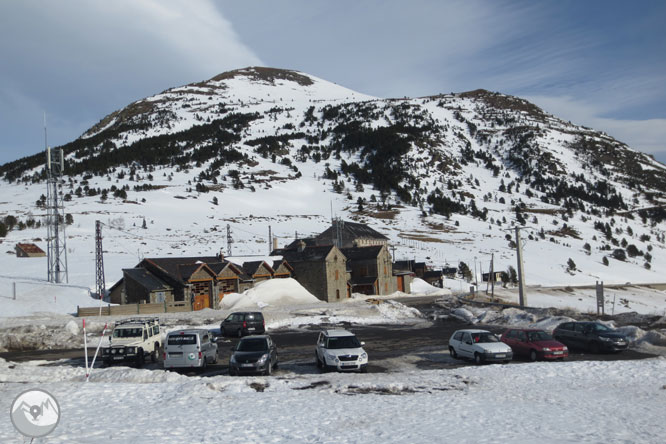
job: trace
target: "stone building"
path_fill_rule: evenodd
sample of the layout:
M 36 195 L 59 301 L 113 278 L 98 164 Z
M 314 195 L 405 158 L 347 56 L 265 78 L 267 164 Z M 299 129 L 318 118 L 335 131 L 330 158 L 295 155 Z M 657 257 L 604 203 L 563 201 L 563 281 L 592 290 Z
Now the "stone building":
M 319 299 L 328 302 L 334 302 L 351 296 L 347 273 L 346 258 L 338 248 L 332 245 L 322 246 L 308 246 L 303 242 L 297 242 L 286 248 L 274 250 L 270 256 L 282 256 L 290 265 L 293 269 L 293 277 L 307 290 Z

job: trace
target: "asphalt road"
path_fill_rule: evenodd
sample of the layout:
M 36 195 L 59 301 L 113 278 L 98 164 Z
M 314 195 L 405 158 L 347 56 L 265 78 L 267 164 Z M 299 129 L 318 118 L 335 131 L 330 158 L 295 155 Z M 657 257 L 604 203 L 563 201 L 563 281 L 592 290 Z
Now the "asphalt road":
M 467 365 L 474 365 L 469 362 L 451 358 L 448 352 L 448 339 L 455 330 L 469 327 L 466 323 L 449 318 L 435 321 L 424 321 L 416 325 L 387 325 L 353 326 L 349 327 L 361 341 L 365 342 L 364 348 L 368 352 L 370 360 L 368 372 L 377 373 L 401 369 L 433 369 L 452 368 Z M 306 330 L 279 330 L 269 332 L 277 345 L 280 364 L 280 369 L 276 371 L 276 375 L 289 373 L 306 374 L 319 372 L 314 363 L 314 347 L 320 326 Z M 54 361 L 46 365 L 63 365 L 84 366 L 83 349 L 74 350 L 55 350 L 0 353 L 3 359 L 14 361 L 43 360 Z M 211 375 L 228 374 L 227 365 L 232 346 L 237 342 L 237 338 L 220 338 L 218 342 L 218 364 L 209 366 L 205 373 L 197 372 L 184 372 L 193 375 Z M 596 360 L 625 360 L 650 358 L 652 355 L 630 350 L 615 354 L 593 354 L 573 350 L 567 360 L 573 361 Z M 496 333 L 501 333 L 505 327 L 476 325 L 475 328 L 484 328 Z M 161 370 L 161 362 L 155 363 L 147 362 L 144 368 Z M 520 365 L 526 362 L 516 359 L 510 365 Z M 90 349 L 89 354 L 91 360 L 95 349 Z

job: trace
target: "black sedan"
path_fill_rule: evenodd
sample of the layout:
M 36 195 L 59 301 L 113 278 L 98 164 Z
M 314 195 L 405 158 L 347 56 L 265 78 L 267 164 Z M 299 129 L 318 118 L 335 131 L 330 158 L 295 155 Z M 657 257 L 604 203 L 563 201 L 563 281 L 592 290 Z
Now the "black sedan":
M 560 324 L 553 332 L 553 335 L 556 340 L 565 344 L 570 348 L 587 350 L 592 353 L 607 352 L 619 352 L 628 348 L 629 340 L 625 335 L 598 322 L 568 322 Z

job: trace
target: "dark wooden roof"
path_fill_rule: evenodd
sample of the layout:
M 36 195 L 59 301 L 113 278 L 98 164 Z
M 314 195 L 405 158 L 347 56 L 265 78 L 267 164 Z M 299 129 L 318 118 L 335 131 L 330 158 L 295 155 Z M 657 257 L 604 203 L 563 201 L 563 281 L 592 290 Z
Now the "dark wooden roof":
M 288 261 L 284 259 L 280 259 L 280 260 L 273 261 L 273 263 L 272 267 L 274 271 L 277 271 L 280 267 L 280 266 L 284 264 L 286 268 L 290 270 L 292 272 L 294 271 L 293 267 L 290 265 Z
M 263 265 L 268 268 L 268 270 L 271 274 L 274 272 L 272 268 L 269 264 L 264 261 L 252 261 L 248 262 L 244 262 L 242 266 L 244 272 L 249 276 L 254 276 L 258 272 L 259 268 Z
M 271 256 L 281 256 L 289 262 L 291 263 L 302 262 L 309 262 L 324 261 L 330 252 L 335 247 L 332 245 L 327 245 L 323 246 L 307 246 L 300 252 L 296 249 L 278 249 L 271 252 Z
M 388 242 L 389 238 L 370 227 L 364 224 L 346 221 L 342 221 L 342 245 L 347 244 L 357 239 L 375 239 Z M 333 244 L 336 236 L 336 226 L 338 222 L 335 220 L 331 227 L 315 237 L 317 245 Z
M 131 269 L 123 269 L 123 274 L 127 276 L 133 280 L 146 289 L 150 291 L 158 290 L 166 288 L 170 288 L 171 287 L 155 276 L 147 270 L 143 268 L 135 268 Z
M 204 257 L 179 257 L 157 258 L 146 258 L 139 263 L 136 268 L 146 268 L 154 274 L 158 275 L 162 278 L 169 278 L 178 284 L 183 285 L 200 266 L 209 263 L 217 263 L 222 262 L 218 256 L 208 256 Z
M 350 260 L 361 260 L 376 259 L 384 246 L 379 245 L 377 246 L 356 247 L 350 248 L 342 248 L 341 250 L 344 255 Z

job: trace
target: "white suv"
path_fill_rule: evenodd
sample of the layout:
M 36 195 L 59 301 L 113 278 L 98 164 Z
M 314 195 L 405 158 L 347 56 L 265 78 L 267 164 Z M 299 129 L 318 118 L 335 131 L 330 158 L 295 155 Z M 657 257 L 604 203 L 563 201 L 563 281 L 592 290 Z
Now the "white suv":
M 162 342 L 158 318 L 133 318 L 116 322 L 112 333 L 109 337 L 109 346 L 102 349 L 102 358 L 105 365 L 121 362 L 132 362 L 141 367 L 145 361 L 146 354 L 150 356 L 152 362 L 156 362 L 158 359 Z
M 470 329 L 456 330 L 449 340 L 449 349 L 451 357 L 463 359 L 472 359 L 478 364 L 485 362 L 507 362 L 511 361 L 513 354 L 511 347 L 501 341 L 497 336 L 486 330 Z
M 354 334 L 346 330 L 340 329 L 335 330 L 327 330 L 320 332 L 315 351 L 316 363 L 318 367 L 325 370 L 350 371 L 359 371 L 363 373 L 367 372 L 368 359 L 368 355 L 362 347 L 365 343 L 359 342 Z

